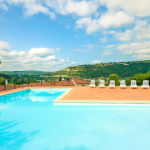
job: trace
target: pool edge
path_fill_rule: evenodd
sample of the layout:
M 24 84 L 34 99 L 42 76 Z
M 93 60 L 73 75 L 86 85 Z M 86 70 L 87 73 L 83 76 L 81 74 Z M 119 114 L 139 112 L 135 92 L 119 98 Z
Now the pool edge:
M 72 104 L 76 105 L 80 105 L 84 104 L 87 105 L 85 104 L 90 105 L 150 105 L 150 101 L 121 101 L 123 102 L 119 101 L 112 101 L 100 100 L 98 101 L 92 100 L 91 101 L 87 100 L 89 101 L 83 100 L 78 101 L 80 100 L 63 100 L 63 101 L 60 99 L 61 100 L 53 101 L 57 106 L 57 104 L 60 105 L 67 105 L 71 104 L 72 106 Z M 64 97 L 63 95 L 62 99 Z
M 65 96 L 72 90 L 74 89 L 72 88 L 68 88 L 68 90 L 64 93 L 54 100 L 53 99 L 53 103 L 57 103 L 58 102 L 59 103 L 61 99 Z
M 8 95 L 19 92 L 28 90 L 30 89 L 22 89 L 24 90 L 19 90 L 11 92 L 4 94 L 0 94 L 0 98 L 2 96 Z

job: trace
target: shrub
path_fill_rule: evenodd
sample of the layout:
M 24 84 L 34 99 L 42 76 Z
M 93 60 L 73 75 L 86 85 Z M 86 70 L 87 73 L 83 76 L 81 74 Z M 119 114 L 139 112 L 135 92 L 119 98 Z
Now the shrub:
M 115 85 L 117 86 L 121 85 L 120 84 L 118 80 L 117 74 L 110 74 L 108 81 L 108 84 L 110 84 L 110 80 L 115 80 Z

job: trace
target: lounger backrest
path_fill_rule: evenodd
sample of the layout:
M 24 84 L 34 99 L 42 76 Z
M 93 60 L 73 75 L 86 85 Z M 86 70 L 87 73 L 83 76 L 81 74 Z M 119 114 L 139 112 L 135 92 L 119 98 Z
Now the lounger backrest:
M 149 81 L 148 80 L 144 80 L 143 83 L 144 86 L 149 86 Z
M 100 80 L 100 85 L 104 85 L 104 80 Z
M 95 80 L 91 80 L 91 85 L 95 85 Z
M 110 85 L 115 85 L 115 81 L 114 80 L 110 80 Z
M 120 85 L 126 85 L 125 82 L 125 80 L 121 80 L 120 83 Z
M 131 85 L 136 85 L 136 80 L 131 80 Z

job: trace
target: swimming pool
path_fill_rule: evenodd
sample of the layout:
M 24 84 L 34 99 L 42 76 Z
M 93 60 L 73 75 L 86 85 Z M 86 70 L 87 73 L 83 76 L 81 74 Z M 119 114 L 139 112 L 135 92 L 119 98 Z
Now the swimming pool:
M 5 150 L 128 150 L 132 150 L 134 149 L 139 150 L 143 149 L 148 150 L 150 149 L 149 137 L 150 138 L 150 107 L 135 106 L 131 107 L 101 106 L 54 106 L 52 101 L 69 89 L 59 89 L 55 90 L 43 89 L 34 89 L 32 90 L 27 90 L 19 92 L 5 96 L 0 96 L 0 149 Z

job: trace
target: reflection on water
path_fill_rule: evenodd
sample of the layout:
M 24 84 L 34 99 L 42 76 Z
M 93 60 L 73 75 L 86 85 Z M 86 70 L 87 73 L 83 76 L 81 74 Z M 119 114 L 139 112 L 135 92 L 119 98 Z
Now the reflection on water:
M 38 130 L 30 132 L 23 132 L 20 130 L 12 131 L 13 128 L 19 124 L 17 121 L 12 121 L 4 122 L 0 121 L 0 149 L 3 150 L 7 150 L 5 149 L 12 150 L 16 150 L 20 149 L 23 145 L 24 144 L 30 141 L 34 138 L 34 136 L 40 132 L 40 130 Z
M 29 90 L 26 90 L 22 91 L 14 93 L 9 94 L 2 96 L 0 96 L 0 105 L 2 105 L 13 102 L 18 100 L 23 99 L 28 96 L 29 96 Z
M 2 105 L 0 108 L 1 115 L 0 116 L 0 149 L 9 150 L 17 149 L 22 150 L 90 150 L 132 150 L 134 149 L 139 150 L 143 149 L 148 150 L 150 149 L 149 137 L 150 133 L 150 108 L 142 107 L 123 107 L 105 106 L 101 107 L 79 106 L 53 106 L 53 100 L 64 92 L 48 93 L 47 91 L 44 95 L 43 90 L 41 93 L 34 91 L 32 92 L 28 92 L 23 95 L 20 95 L 8 98 L 9 103 L 6 102 L 6 105 Z

